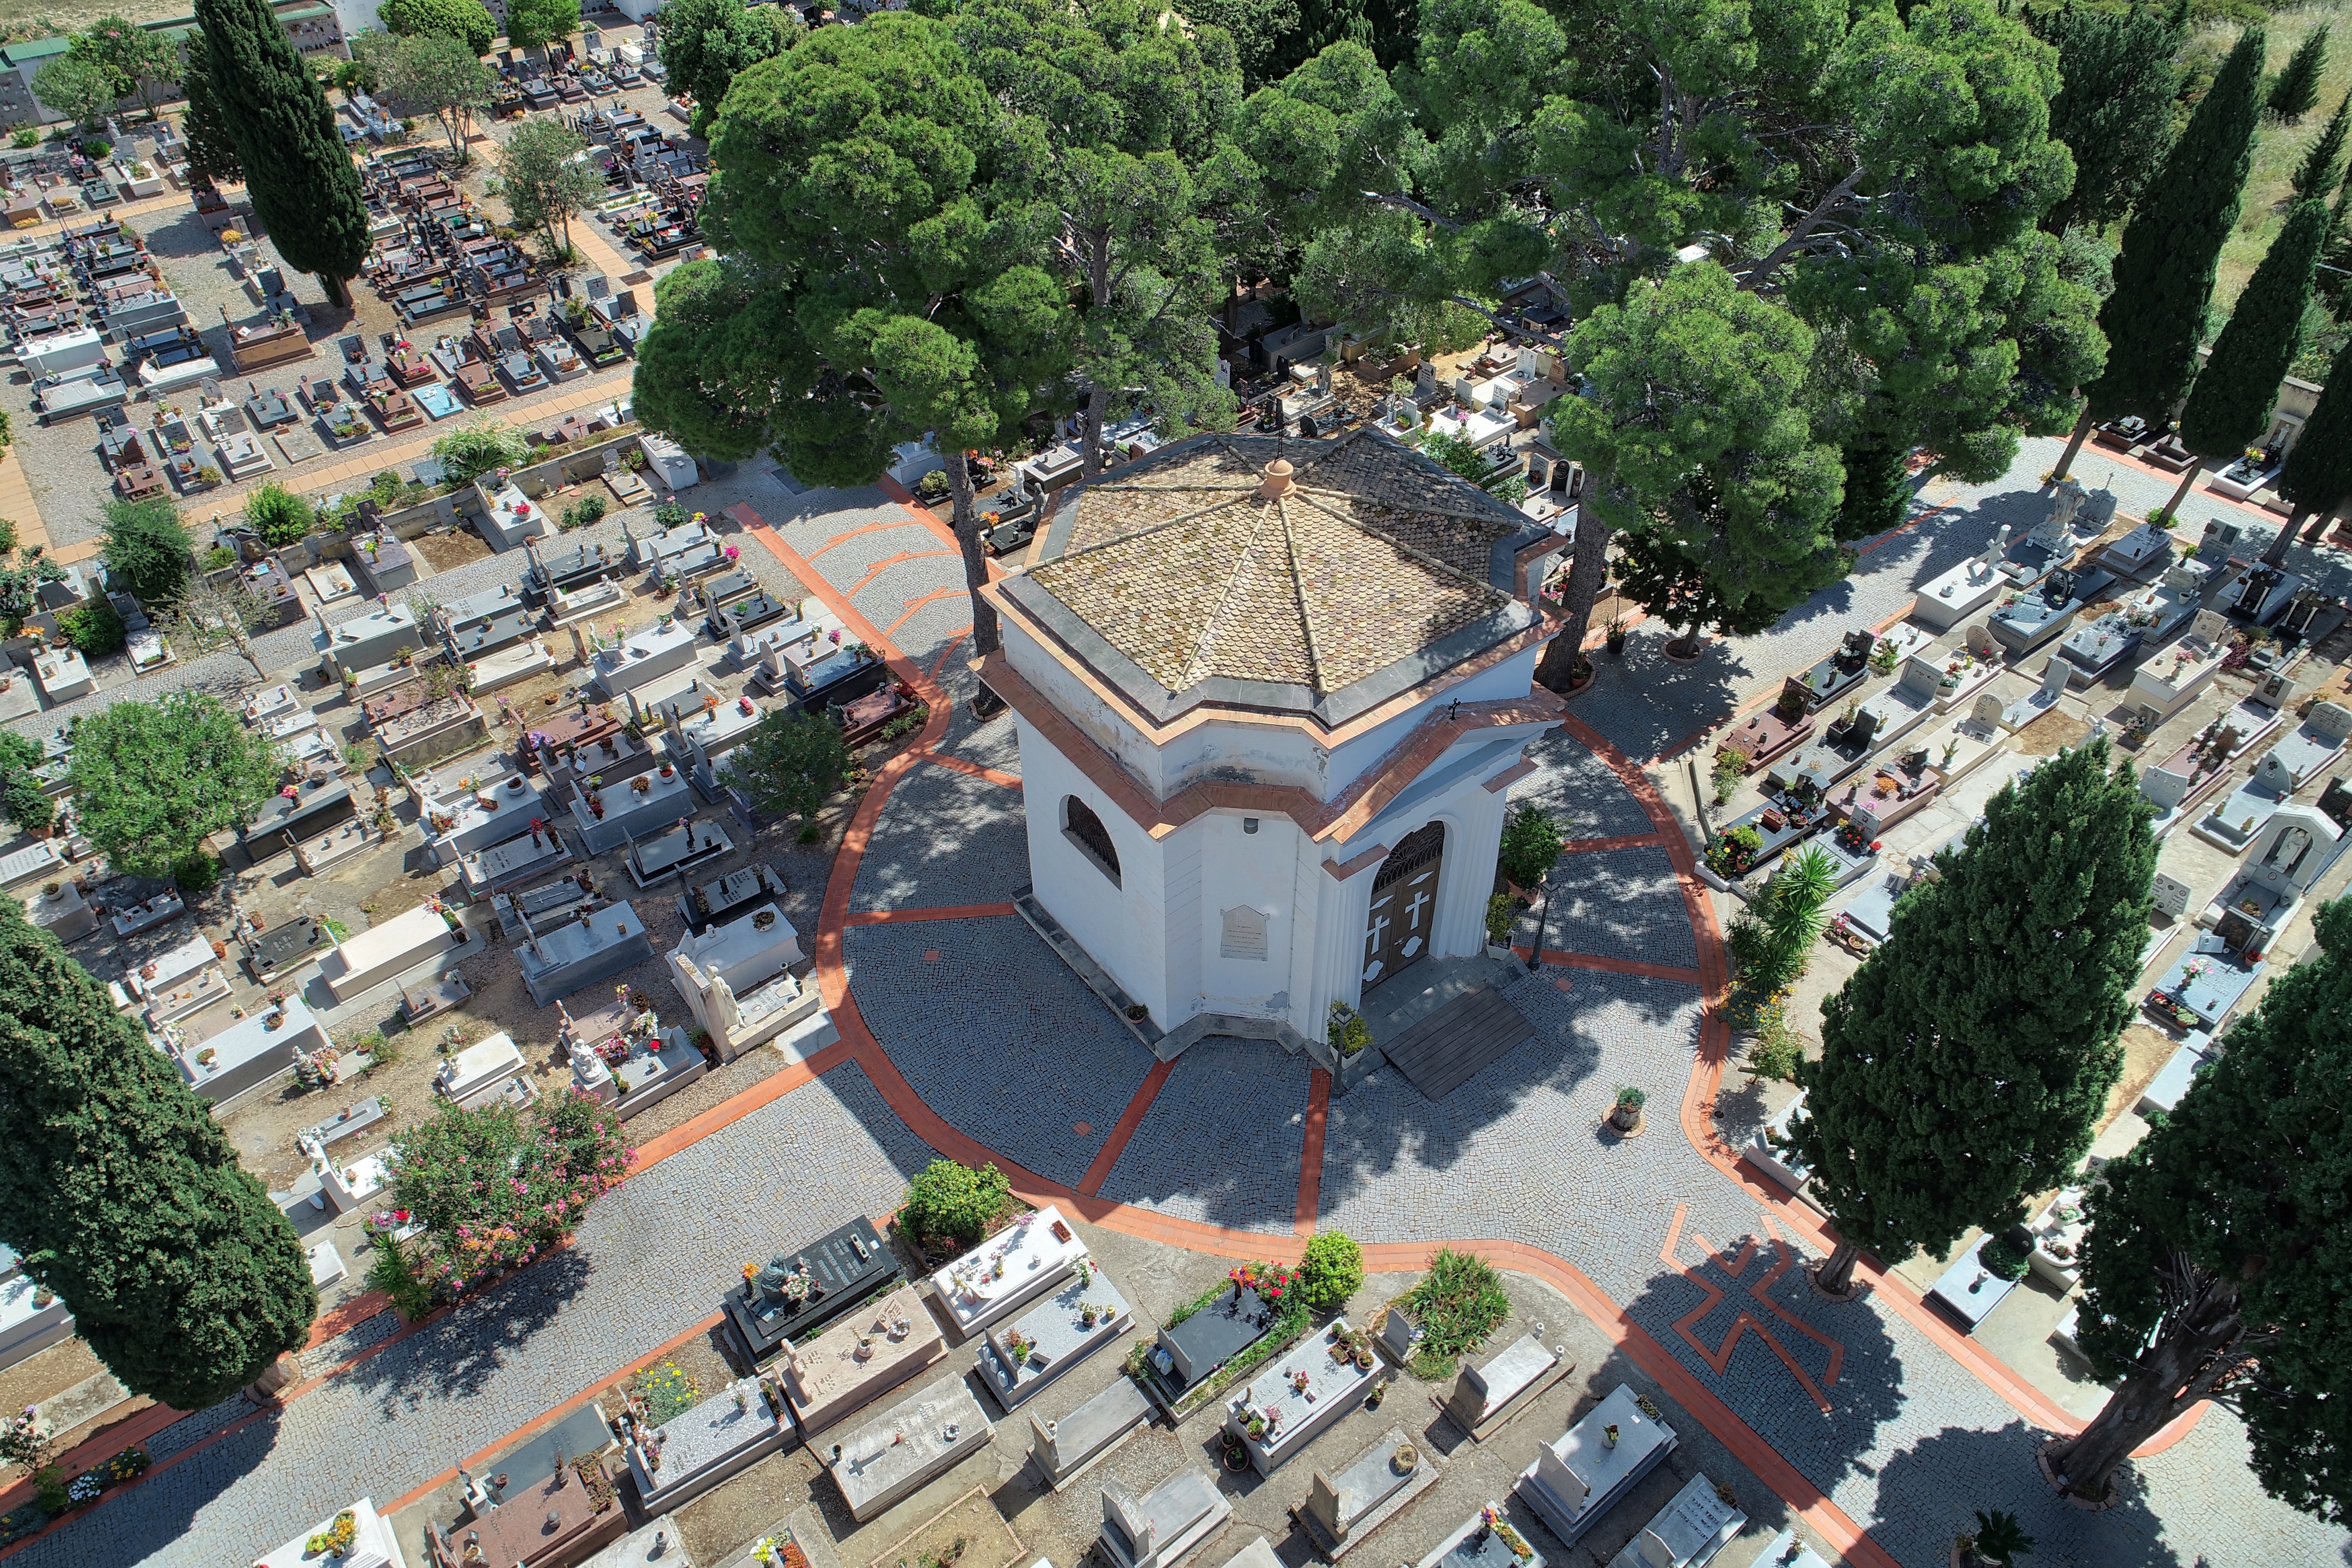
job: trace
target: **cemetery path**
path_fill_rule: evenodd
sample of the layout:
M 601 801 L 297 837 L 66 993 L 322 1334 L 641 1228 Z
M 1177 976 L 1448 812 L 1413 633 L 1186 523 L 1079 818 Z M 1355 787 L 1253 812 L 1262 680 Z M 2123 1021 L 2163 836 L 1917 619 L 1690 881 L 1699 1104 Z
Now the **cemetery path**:
M 1557 1286 L 1677 1403 L 1850 1562 L 1929 1568 L 1975 1509 L 2009 1508 L 2038 1539 L 2037 1561 L 2156 1567 L 2199 1561 L 2317 1563 L 2347 1556 L 2345 1534 L 2267 1500 L 2252 1481 L 2238 1423 L 2215 1412 L 2138 1460 L 2120 1507 L 2093 1515 L 2057 1504 L 2032 1468 L 2033 1447 L 2064 1419 L 1884 1276 L 1849 1307 L 1814 1299 L 1801 1267 L 1827 1240 L 1807 1214 L 1738 1166 L 1710 1124 L 1730 1032 L 1706 1004 L 1724 985 L 1723 945 L 1680 831 L 1633 763 L 1643 733 L 1687 722 L 1581 700 L 1512 792 L 1573 815 L 1576 841 L 1549 882 L 1548 903 L 1580 917 L 1525 933 L 1544 964 L 1507 989 L 1537 1037 L 1437 1103 L 1385 1072 L 1336 1100 L 1324 1075 L 1261 1045 L 1207 1040 L 1169 1064 L 1153 1060 L 1002 900 L 1027 874 L 1013 722 L 971 720 L 961 571 L 945 525 L 899 499 L 811 492 L 772 526 L 744 505 L 730 513 L 786 572 L 889 659 L 930 706 L 919 742 L 884 766 L 853 816 L 812 947 L 843 1044 L 648 1148 L 655 1160 L 593 1210 L 575 1244 L 460 1309 L 389 1339 L 373 1320 L 314 1359 L 349 1351 L 277 1412 L 215 1422 L 139 1483 L 19 1548 L 26 1568 L 248 1561 L 366 1491 L 381 1503 L 431 1489 L 460 1458 L 478 1459 L 705 1325 L 744 1256 L 889 1207 L 932 1152 L 1003 1167 L 1022 1194 L 1126 1234 L 1223 1256 L 1295 1260 L 1318 1225 L 1356 1235 L 1374 1269 L 1418 1268 L 1439 1245 L 1468 1246 Z M 1675 1115 L 1622 1142 L 1601 1129 L 1619 1082 L 1683 1088 Z

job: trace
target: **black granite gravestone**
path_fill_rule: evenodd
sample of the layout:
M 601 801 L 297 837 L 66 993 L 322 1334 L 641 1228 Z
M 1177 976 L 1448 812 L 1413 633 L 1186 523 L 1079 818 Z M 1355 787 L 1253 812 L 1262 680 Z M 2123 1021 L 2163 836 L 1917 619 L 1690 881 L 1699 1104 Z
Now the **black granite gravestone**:
M 816 1332 L 901 1278 L 901 1265 L 869 1221 L 861 1217 L 812 1244 L 777 1255 L 725 1296 L 724 1310 L 756 1362 L 779 1352 L 787 1342 Z
M 754 865 L 694 888 L 676 900 L 678 915 L 692 934 L 699 935 L 711 925 L 725 923 L 767 902 L 782 900 L 788 895 L 784 880 L 765 865 Z
M 1274 1314 L 1253 1289 L 1238 1292 L 1227 1291 L 1173 1327 L 1162 1331 L 1150 1361 L 1171 1391 L 1181 1392 L 1262 1338 L 1274 1321 Z
M 310 962 L 329 950 L 328 934 L 312 916 L 304 915 L 289 919 L 257 932 L 249 932 L 243 940 L 250 966 L 257 981 L 266 984 Z

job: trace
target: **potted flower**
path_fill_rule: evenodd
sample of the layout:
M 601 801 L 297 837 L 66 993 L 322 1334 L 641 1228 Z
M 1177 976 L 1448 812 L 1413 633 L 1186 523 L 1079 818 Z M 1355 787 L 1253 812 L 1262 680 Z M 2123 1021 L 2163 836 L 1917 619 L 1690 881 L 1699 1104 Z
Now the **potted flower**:
M 1630 1135 L 1642 1131 L 1643 1121 L 1643 1111 L 1646 1100 L 1645 1092 L 1638 1087 L 1628 1085 L 1619 1087 L 1615 1102 L 1609 1119 L 1611 1126 L 1619 1132 Z
M 1605 625 L 1605 644 L 1610 657 L 1622 658 L 1630 629 L 1624 618 L 1621 616 L 1612 617 Z

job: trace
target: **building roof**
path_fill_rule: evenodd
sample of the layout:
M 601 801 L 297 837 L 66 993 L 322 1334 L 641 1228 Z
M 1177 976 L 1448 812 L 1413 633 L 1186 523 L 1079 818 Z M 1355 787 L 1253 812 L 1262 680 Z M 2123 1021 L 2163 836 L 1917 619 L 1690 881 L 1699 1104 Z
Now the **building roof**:
M 1062 493 L 1054 508 L 1037 563 L 1002 586 L 1005 599 L 1154 718 L 1164 720 L 1202 701 L 1307 713 L 1335 725 L 1536 625 L 1535 613 L 1514 595 L 1517 553 L 1549 531 L 1382 432 L 1362 429 L 1328 441 L 1213 434 L 1177 443 Z

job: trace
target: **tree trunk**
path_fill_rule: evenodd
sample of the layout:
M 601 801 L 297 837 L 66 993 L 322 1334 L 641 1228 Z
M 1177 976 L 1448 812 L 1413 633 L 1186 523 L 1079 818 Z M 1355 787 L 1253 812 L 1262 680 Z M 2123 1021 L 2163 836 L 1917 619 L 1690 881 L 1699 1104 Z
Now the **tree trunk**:
M 2179 484 L 2170 499 L 2161 510 L 2177 523 L 2179 520 L 2179 510 L 2203 469 L 2204 460 L 2200 458 L 2194 458 L 2184 472 Z
M 2313 509 L 2298 505 L 2287 521 L 2277 532 L 2265 549 L 2262 559 L 2265 564 L 2275 567 L 2283 566 L 2288 547 L 2294 540 Z
M 997 651 L 1002 645 L 996 613 L 980 593 L 987 582 L 987 558 L 981 541 L 978 513 L 965 454 L 959 450 L 947 455 L 947 470 L 952 500 L 950 523 L 962 560 L 972 614 L 971 639 L 975 654 L 982 656 Z
M 1082 476 L 1089 479 L 1101 471 L 1102 430 L 1108 412 L 1108 389 L 1097 382 L 1090 388 L 1084 420 Z
M 2093 416 L 2087 403 L 2052 475 L 2053 482 L 2066 478 L 2093 426 Z
M 1596 513 L 1589 494 L 1580 509 L 1570 568 L 1563 593 L 1563 616 L 1557 634 L 1547 647 L 1535 674 L 1536 681 L 1555 692 L 1565 692 L 1570 684 L 1588 631 L 1592 609 L 1606 581 L 1606 552 L 1612 530 Z
M 347 280 L 326 272 L 322 272 L 316 275 L 331 303 L 340 308 L 347 310 L 352 309 L 352 301 Z
M 2352 498 L 2347 498 L 2346 501 L 2341 501 L 2333 509 L 2319 513 L 2305 535 L 2305 542 L 2314 544 L 2318 543 L 2334 520 L 2343 512 L 2347 504 L 2352 504 Z
M 1852 1289 L 1853 1271 L 1859 1254 L 1859 1247 L 1851 1241 L 1841 1238 L 1831 1255 L 1820 1268 L 1815 1276 L 1815 1282 L 1819 1289 L 1833 1295 L 1842 1295 Z
M 2180 1310 L 2166 1315 L 2163 1338 L 2142 1355 L 2095 1418 L 2079 1435 L 2056 1441 L 2046 1452 L 2047 1462 L 2068 1493 L 2097 1501 L 2110 1495 L 2114 1473 L 2132 1453 L 2210 1392 L 2241 1363 L 2238 1351 L 2246 1328 L 2237 1310 L 2237 1293 L 2226 1282 L 2199 1275 L 2199 1291 Z

